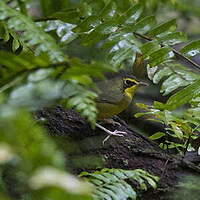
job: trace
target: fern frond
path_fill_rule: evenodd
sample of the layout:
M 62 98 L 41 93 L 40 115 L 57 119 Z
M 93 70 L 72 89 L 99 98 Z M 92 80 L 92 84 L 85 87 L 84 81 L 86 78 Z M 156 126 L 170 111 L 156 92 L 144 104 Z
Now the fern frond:
M 66 100 L 65 106 L 69 108 L 74 108 L 85 118 L 94 126 L 96 121 L 97 110 L 95 102 L 96 97 L 97 99 L 97 95 L 95 92 L 91 91 L 84 87 L 79 84 L 71 83 L 70 83 L 65 87 L 64 91 L 63 98 L 67 99 Z
M 153 66 L 164 63 L 171 60 L 174 56 L 172 52 L 172 48 L 169 46 L 181 42 L 186 41 L 186 37 L 185 34 L 176 31 L 176 27 L 177 27 L 175 19 L 171 19 L 163 23 L 158 24 L 154 16 L 142 16 L 143 6 L 140 4 L 132 4 L 130 8 L 124 12 L 119 11 L 118 3 L 110 1 L 100 10 L 92 10 L 89 16 L 85 16 L 83 20 L 75 21 L 77 22 L 73 24 L 77 26 L 72 29 L 75 35 L 79 34 L 83 45 L 89 45 L 97 43 L 101 43 L 101 46 L 108 51 L 108 59 L 113 65 L 118 66 L 127 60 L 131 60 L 133 63 L 133 55 L 142 50 L 144 57 L 148 57 L 150 65 Z M 144 38 L 149 38 L 153 43 L 157 43 L 157 52 L 149 49 L 148 55 L 145 54 L 145 44 L 143 47 L 138 41 L 137 37 L 141 35 L 143 33 Z M 92 9 L 93 4 L 86 5 Z M 64 21 L 64 17 L 60 20 Z M 162 46 L 165 45 L 166 47 Z
M 10 85 L 10 82 L 14 82 L 12 81 L 21 77 L 20 76 L 26 74 L 27 77 L 30 73 L 35 71 L 39 69 L 46 68 L 50 65 L 50 62 L 48 56 L 43 55 L 39 56 L 34 56 L 33 54 L 23 53 L 19 55 L 15 55 L 11 53 L 3 51 L 0 51 L 0 66 L 1 64 L 0 71 L 0 80 L 1 78 L 0 85 L 0 91 L 1 91 L 5 90 L 2 88 L 7 88 L 8 90 L 8 85 Z
M 162 82 L 161 89 L 161 93 L 162 91 L 163 95 L 167 95 L 171 93 L 177 89 L 181 87 L 186 86 L 192 83 L 199 78 L 199 75 L 194 73 L 189 70 L 185 68 L 180 65 L 172 64 L 174 65 L 169 64 L 167 65 L 166 65 L 157 69 L 152 79 L 153 83 L 157 84 L 160 82 Z
M 20 48 L 22 49 L 24 45 L 23 45 L 18 36 L 15 32 L 8 28 L 4 22 L 2 21 L 0 21 L 0 40 L 4 40 L 0 42 L 2 43 L 1 45 L 1 49 L 9 50 L 13 52 L 18 52 L 16 51 L 20 49 Z M 5 49 L 7 48 L 4 48 L 4 46 L 9 48 Z M 9 45 L 6 45 L 7 44 Z
M 76 26 L 75 25 L 68 23 L 63 22 L 59 20 L 48 20 L 50 21 L 42 22 L 38 22 L 37 25 L 41 26 L 44 30 L 46 32 L 55 31 L 58 37 L 60 38 L 60 42 L 62 42 L 66 44 L 70 43 L 72 41 L 77 38 L 77 34 L 73 32 L 72 33 L 72 29 Z
M 56 43 L 54 39 L 48 34 L 47 34 L 39 27 L 28 17 L 13 9 L 8 6 L 2 1 L 0 3 L 0 20 L 4 20 L 9 28 L 16 31 L 17 32 L 21 32 L 20 36 L 21 40 L 31 47 L 35 46 L 35 52 L 36 54 L 40 54 L 42 52 L 46 52 L 49 56 L 51 58 L 52 62 L 61 62 L 67 59 L 66 58 L 66 57 L 59 48 Z
M 93 193 L 93 198 L 94 200 L 99 199 L 106 199 L 104 200 L 117 199 L 124 200 L 131 199 L 135 200 L 137 196 L 135 189 L 128 183 L 127 184 L 126 180 L 132 180 L 136 181 L 139 185 L 139 189 L 143 190 L 147 190 L 148 186 L 148 185 L 156 189 L 156 182 L 158 182 L 159 178 L 150 174 L 147 172 L 141 169 L 131 170 L 113 169 L 109 169 L 105 168 L 100 171 L 97 171 L 93 173 L 83 172 L 79 175 L 90 182 L 94 185 L 96 189 Z

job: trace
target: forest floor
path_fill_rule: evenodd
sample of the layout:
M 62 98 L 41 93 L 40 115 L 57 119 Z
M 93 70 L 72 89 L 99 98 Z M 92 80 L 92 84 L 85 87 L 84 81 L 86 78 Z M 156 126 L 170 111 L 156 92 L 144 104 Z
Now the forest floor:
M 91 172 L 105 168 L 112 168 L 133 170 L 138 168 L 143 169 L 154 175 L 160 177 L 156 191 L 150 188 L 146 191 L 138 191 L 138 193 L 143 200 L 166 200 L 170 199 L 169 195 L 174 190 L 177 183 L 186 175 L 200 175 L 200 169 L 196 163 L 200 161 L 199 157 L 195 156 L 185 156 L 185 157 L 173 155 L 168 153 L 159 147 L 158 144 L 150 140 L 146 137 L 131 129 L 124 121 L 117 117 L 115 120 L 119 122 L 121 126 L 115 126 L 111 124 L 105 126 L 110 130 L 116 130 L 124 131 L 128 134 L 123 137 L 110 137 L 103 145 L 103 141 L 107 135 L 101 130 L 91 128 L 88 123 L 75 112 L 71 110 L 66 110 L 59 106 L 52 108 L 45 108 L 37 112 L 37 118 L 42 120 L 49 133 L 55 140 L 58 144 L 59 148 L 63 150 L 66 154 L 67 159 L 66 164 L 67 168 L 74 174 L 78 174 L 83 171 Z M 136 183 L 132 182 L 132 185 L 137 188 Z

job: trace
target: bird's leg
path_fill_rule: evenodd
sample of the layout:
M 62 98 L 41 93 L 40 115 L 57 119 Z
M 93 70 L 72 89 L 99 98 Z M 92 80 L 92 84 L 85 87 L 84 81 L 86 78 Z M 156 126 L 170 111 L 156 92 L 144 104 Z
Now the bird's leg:
M 122 131 L 114 130 L 116 131 L 111 131 L 100 125 L 101 124 L 96 123 L 96 126 L 101 129 L 107 133 L 108 133 L 108 135 L 103 141 L 103 145 L 110 137 L 110 136 L 114 135 L 112 136 L 117 136 L 122 137 L 127 134 L 126 132 Z
M 115 121 L 111 118 L 107 118 L 109 119 L 103 119 L 102 122 L 105 123 L 111 124 L 114 125 L 121 126 L 121 124 L 120 123 Z

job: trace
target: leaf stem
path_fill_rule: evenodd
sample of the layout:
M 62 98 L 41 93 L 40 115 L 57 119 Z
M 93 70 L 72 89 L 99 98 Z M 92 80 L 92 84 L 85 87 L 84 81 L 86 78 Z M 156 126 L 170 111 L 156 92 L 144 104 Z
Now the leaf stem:
M 44 17 L 42 18 L 34 19 L 34 22 L 41 22 L 51 20 L 59 20 L 55 17 Z

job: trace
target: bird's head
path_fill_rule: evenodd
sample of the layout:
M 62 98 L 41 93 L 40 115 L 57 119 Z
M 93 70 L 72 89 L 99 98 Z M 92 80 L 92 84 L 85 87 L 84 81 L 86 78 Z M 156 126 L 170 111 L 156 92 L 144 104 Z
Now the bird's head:
M 147 86 L 148 84 L 137 80 L 135 77 L 124 77 L 123 80 L 123 88 L 125 95 L 129 96 L 131 99 L 135 93 L 136 89 L 140 86 Z

